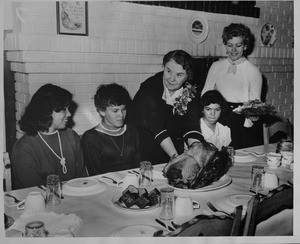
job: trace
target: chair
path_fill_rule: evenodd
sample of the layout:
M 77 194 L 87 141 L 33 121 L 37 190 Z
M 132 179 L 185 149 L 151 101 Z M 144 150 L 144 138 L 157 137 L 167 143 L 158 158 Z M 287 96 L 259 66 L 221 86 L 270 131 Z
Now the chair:
M 3 155 L 3 161 L 4 165 L 3 170 L 3 191 L 11 191 L 12 189 L 11 172 L 11 165 L 9 156 L 8 152 L 4 152 Z
M 154 236 L 164 236 L 168 237 L 179 236 L 237 236 L 241 235 L 242 219 L 242 210 L 243 208 L 242 205 L 235 208 L 234 215 L 233 213 L 234 219 L 224 215 L 220 216 L 214 215 L 199 215 L 192 219 L 186 222 L 180 226 L 174 231 L 163 235 L 163 231 L 156 232 Z
M 258 235 L 257 227 L 261 224 L 264 228 L 268 228 L 268 224 L 273 230 L 273 232 L 268 234 L 265 230 L 260 230 L 260 233 L 264 233 L 264 235 L 274 235 L 274 231 L 282 233 L 279 235 L 284 235 L 282 227 L 285 227 L 286 235 L 292 234 L 293 230 L 293 225 L 290 213 L 294 211 L 289 211 L 287 215 L 281 214 L 286 210 L 293 210 L 293 187 L 286 185 L 282 185 L 277 188 L 269 192 L 266 196 L 260 197 L 259 195 L 255 195 L 249 200 L 246 213 L 243 234 L 245 236 L 251 236 Z M 287 221 L 285 222 L 288 226 L 283 226 L 284 218 L 287 217 Z M 280 216 L 279 218 L 276 218 L 276 214 Z M 276 228 L 276 223 L 278 225 Z
M 264 144 L 275 143 L 283 139 L 293 140 L 293 127 L 289 120 L 287 119 L 283 121 L 279 121 L 271 125 L 269 125 L 263 124 L 263 132 Z

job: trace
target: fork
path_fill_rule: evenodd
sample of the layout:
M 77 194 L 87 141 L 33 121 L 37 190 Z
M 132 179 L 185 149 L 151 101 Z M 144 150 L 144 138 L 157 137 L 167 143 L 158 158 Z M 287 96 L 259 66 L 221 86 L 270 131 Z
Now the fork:
M 118 184 L 119 183 L 115 180 L 109 177 L 105 176 L 101 176 L 102 178 L 106 178 L 112 180 L 112 181 L 114 184 Z
M 8 193 L 6 193 L 5 196 L 13 198 L 15 203 L 19 203 L 22 201 L 18 199 L 14 196 L 12 195 L 11 195 Z
M 232 218 L 234 217 L 230 216 L 232 215 L 222 210 L 217 209 L 210 201 L 206 203 L 209 208 L 214 212 L 221 212 L 228 216 L 228 217 Z

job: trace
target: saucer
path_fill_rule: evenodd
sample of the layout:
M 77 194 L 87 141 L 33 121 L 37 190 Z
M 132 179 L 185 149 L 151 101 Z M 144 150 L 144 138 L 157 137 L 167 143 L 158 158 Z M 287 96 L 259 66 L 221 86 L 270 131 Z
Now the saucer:
M 90 178 L 77 178 L 69 181 L 64 184 L 62 188 L 63 194 L 73 196 L 81 196 L 97 194 L 102 192 L 107 189 L 107 184 L 98 180 Z

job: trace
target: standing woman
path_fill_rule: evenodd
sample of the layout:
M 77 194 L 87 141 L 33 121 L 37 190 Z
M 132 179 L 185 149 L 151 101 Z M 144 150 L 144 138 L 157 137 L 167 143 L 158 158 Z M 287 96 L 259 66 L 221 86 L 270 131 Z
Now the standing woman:
M 190 55 L 184 51 L 180 50 L 176 50 L 168 52 L 163 58 L 163 71 L 158 73 L 151 77 L 141 84 L 140 88 L 134 98 L 133 103 L 133 108 L 130 112 L 131 121 L 137 125 L 139 131 L 141 144 L 141 159 L 150 161 L 154 164 L 163 163 L 167 162 L 172 157 L 182 153 L 184 149 L 184 141 L 189 145 L 196 141 L 204 140 L 199 131 L 199 125 L 198 121 L 199 113 L 193 88 L 187 82 L 191 81 L 193 77 L 192 64 L 192 59 Z
M 68 91 L 60 87 L 51 84 L 47 84 L 39 88 L 32 98 L 19 122 L 20 129 L 26 133 L 15 143 L 12 153 L 12 170 L 14 177 L 14 187 L 16 189 L 46 184 L 47 175 L 54 174 L 59 175 L 60 181 L 65 181 L 79 177 L 86 176 L 82 151 L 81 147 L 80 138 L 76 132 L 66 127 L 67 122 L 71 115 L 68 109 L 72 99 L 72 94 Z
M 89 174 L 90 175 L 94 175 L 128 169 L 139 166 L 139 138 L 137 129 L 133 125 L 125 124 L 127 108 L 131 101 L 128 91 L 124 87 L 114 83 L 106 85 L 100 85 L 94 97 L 94 103 L 101 119 L 98 125 L 84 133 L 82 139 L 82 143 L 85 161 Z
M 221 122 L 229 126 L 231 130 L 232 143 L 231 144 L 235 149 L 248 147 L 263 144 L 263 135 L 262 122 L 256 117 L 251 117 L 247 118 L 243 115 L 235 114 L 232 110 L 250 100 L 261 99 L 262 80 L 262 76 L 257 67 L 248 61 L 245 56 L 245 52 L 249 46 L 250 31 L 249 28 L 242 24 L 233 23 L 224 28 L 222 36 L 223 42 L 225 46 L 228 57 L 227 59 L 223 59 L 213 63 L 209 71 L 205 85 L 202 91 L 202 96 L 206 91 L 215 89 L 220 92 L 228 103 L 230 110 L 227 116 Z

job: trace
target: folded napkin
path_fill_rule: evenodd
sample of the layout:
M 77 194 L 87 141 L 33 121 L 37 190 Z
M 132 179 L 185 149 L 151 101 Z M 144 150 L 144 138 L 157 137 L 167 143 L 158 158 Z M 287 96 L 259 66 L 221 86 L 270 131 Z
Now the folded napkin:
M 32 213 L 28 213 L 24 212 L 14 223 L 9 229 L 13 229 L 22 232 L 26 231 L 25 230 L 25 226 L 28 222 L 35 221 L 40 221 L 44 222 L 45 226 L 45 228 L 49 233 L 49 235 L 53 235 L 59 231 L 68 230 L 72 232 L 76 231 L 82 221 L 79 217 L 74 214 L 57 214 L 53 212 Z

